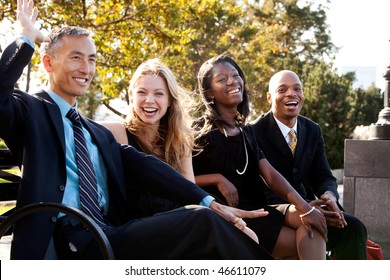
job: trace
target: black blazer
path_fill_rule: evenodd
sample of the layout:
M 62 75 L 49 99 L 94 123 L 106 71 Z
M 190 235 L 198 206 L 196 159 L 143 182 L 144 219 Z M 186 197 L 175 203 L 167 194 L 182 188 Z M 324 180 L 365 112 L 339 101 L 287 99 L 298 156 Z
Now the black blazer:
M 34 50 L 21 39 L 17 39 L 6 48 L 0 60 L 0 137 L 4 140 L 21 167 L 22 175 L 17 202 L 17 208 L 34 202 L 47 201 L 61 203 L 63 198 L 66 182 L 66 170 L 64 130 L 59 108 L 44 90 L 34 96 L 18 90 L 14 90 L 14 86 L 22 73 L 24 68 L 29 62 Z M 132 218 L 129 214 L 127 204 L 127 187 L 134 185 L 156 194 L 175 200 L 184 204 L 198 204 L 208 194 L 183 177 L 168 165 L 157 159 L 139 152 L 131 146 L 118 144 L 109 130 L 87 118 L 81 117 L 83 125 L 90 133 L 102 156 L 107 171 L 109 195 L 109 206 L 106 218 L 114 225 L 120 225 Z M 54 229 L 57 213 L 46 212 L 32 215 L 27 219 L 23 219 L 15 225 L 11 251 L 11 259 L 43 259 Z
M 331 191 L 339 198 L 336 179 L 332 174 L 326 155 L 323 136 L 319 125 L 307 118 L 302 116 L 298 116 L 297 124 L 298 130 L 298 141 L 295 156 L 293 156 L 288 145 L 277 124 L 271 111 L 257 118 L 251 125 L 254 128 L 257 140 L 266 158 L 275 169 L 280 172 L 301 195 L 304 199 L 312 200 L 316 197 L 320 197 L 325 191 Z M 270 203 L 279 203 L 286 202 L 271 191 L 271 190 L 267 189 L 267 195 Z

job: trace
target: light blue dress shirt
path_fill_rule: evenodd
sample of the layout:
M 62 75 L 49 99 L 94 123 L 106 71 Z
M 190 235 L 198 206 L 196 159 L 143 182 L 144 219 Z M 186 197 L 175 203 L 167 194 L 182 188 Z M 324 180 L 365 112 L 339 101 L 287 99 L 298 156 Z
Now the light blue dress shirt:
M 62 203 L 66 205 L 69 205 L 80 209 L 79 188 L 79 180 L 74 140 L 73 123 L 65 116 L 71 108 L 77 109 L 77 102 L 74 108 L 62 98 L 49 89 L 45 89 L 45 90 L 59 107 L 61 114 L 64 126 L 66 154 L 66 168 L 67 178 L 65 190 Z M 96 146 L 93 142 L 90 134 L 83 126 L 83 130 L 88 150 L 93 164 L 97 179 L 98 189 L 98 202 L 104 213 L 107 213 L 108 206 L 107 172 L 102 158 Z
M 79 180 L 77 166 L 73 130 L 73 126 L 70 120 L 66 116 L 67 112 L 73 107 L 58 95 L 57 95 L 49 89 L 45 89 L 45 90 L 55 102 L 60 109 L 64 125 L 65 138 L 66 154 L 67 181 L 63 201 L 64 204 L 80 208 L 79 191 Z M 104 210 L 106 214 L 108 201 L 107 178 L 107 174 L 100 154 L 95 144 L 94 144 L 88 131 L 83 126 L 83 130 L 89 153 L 96 173 L 98 185 L 98 199 L 100 207 Z M 209 207 L 214 198 L 209 195 L 204 197 L 200 203 L 201 206 Z M 77 102 L 74 109 L 77 111 Z

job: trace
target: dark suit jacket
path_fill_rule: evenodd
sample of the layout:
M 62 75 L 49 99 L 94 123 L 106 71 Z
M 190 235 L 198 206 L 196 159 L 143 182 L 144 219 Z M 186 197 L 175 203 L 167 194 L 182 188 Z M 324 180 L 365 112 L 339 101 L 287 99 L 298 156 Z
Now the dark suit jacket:
M 45 91 L 33 95 L 14 89 L 14 85 L 22 73 L 24 68 L 29 62 L 33 53 L 33 49 L 21 39 L 17 39 L 6 48 L 0 60 L 0 137 L 4 140 L 21 167 L 22 175 L 17 203 L 17 208 L 34 202 L 47 201 L 61 203 L 63 198 L 66 182 L 66 171 L 64 130 L 59 108 Z M 127 207 L 127 187 L 133 184 L 146 190 L 185 204 L 197 204 L 208 194 L 181 176 L 168 165 L 153 157 L 139 152 L 131 146 L 119 145 L 115 140 L 112 134 L 104 127 L 82 116 L 82 123 L 90 133 L 102 156 L 108 175 L 109 203 L 107 218 L 113 225 L 120 225 L 132 218 L 129 214 Z M 11 252 L 11 259 L 43 259 L 54 229 L 57 213 L 41 212 L 19 222 L 14 226 L 14 235 Z
M 322 133 L 318 124 L 302 116 L 298 116 L 298 141 L 295 156 L 292 155 L 291 151 L 276 122 L 271 111 L 257 119 L 251 123 L 255 131 L 256 136 L 260 146 L 266 158 L 275 169 L 280 172 L 301 195 L 304 199 L 312 200 L 316 197 L 320 197 L 325 191 L 331 191 L 339 198 L 336 179 L 332 174 L 330 168 L 326 155 Z M 283 200 L 267 188 L 267 195 L 270 203 L 282 203 Z

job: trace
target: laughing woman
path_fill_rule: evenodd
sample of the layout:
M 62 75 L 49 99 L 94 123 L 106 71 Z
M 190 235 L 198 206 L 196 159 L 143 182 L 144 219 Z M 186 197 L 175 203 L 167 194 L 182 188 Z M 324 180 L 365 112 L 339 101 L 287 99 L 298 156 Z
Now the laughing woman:
M 193 132 L 190 125 L 192 120 L 189 113 L 194 107 L 194 102 L 189 91 L 180 85 L 172 71 L 159 59 L 155 58 L 146 61 L 137 68 L 130 82 L 129 89 L 129 99 L 130 111 L 125 122 L 101 122 L 111 131 L 118 142 L 122 144 L 129 144 L 146 153 L 155 156 L 173 167 L 190 181 L 195 182 L 192 166 L 192 149 L 194 145 Z M 171 210 L 179 206 L 168 199 L 133 190 L 129 195 L 129 200 L 131 204 L 131 214 L 140 217 L 148 216 L 158 213 Z M 245 223 L 238 222 L 234 224 L 255 241 L 258 242 L 258 238 L 254 232 L 245 226 Z
M 122 144 L 129 144 L 141 151 L 155 156 L 173 167 L 190 181 L 194 182 L 191 156 L 193 144 L 193 134 L 190 126 L 191 122 L 189 111 L 193 101 L 190 92 L 179 84 L 173 72 L 157 57 L 146 61 L 137 68 L 130 82 L 128 92 L 130 109 L 125 122 L 101 122 L 110 129 L 117 141 Z M 129 198 L 134 206 L 135 214 L 140 217 L 170 210 L 177 206 L 171 201 L 144 193 L 133 193 Z
M 264 157 L 258 146 L 251 127 L 246 125 L 246 119 L 249 113 L 249 98 L 243 71 L 231 57 L 224 55 L 220 55 L 212 58 L 204 63 L 201 67 L 198 74 L 198 88 L 206 108 L 204 115 L 193 123 L 193 127 L 197 134 L 193 162 L 196 183 L 228 205 L 248 210 L 263 208 L 269 212 L 269 216 L 253 219 L 245 219 L 247 224 L 258 236 L 261 245 L 267 249 L 277 259 L 325 259 L 326 253 L 326 221 L 322 213 L 309 205 L 269 163 Z M 291 203 L 289 211 L 285 214 L 278 210 L 276 206 L 268 206 L 262 184 L 264 183 L 281 196 Z

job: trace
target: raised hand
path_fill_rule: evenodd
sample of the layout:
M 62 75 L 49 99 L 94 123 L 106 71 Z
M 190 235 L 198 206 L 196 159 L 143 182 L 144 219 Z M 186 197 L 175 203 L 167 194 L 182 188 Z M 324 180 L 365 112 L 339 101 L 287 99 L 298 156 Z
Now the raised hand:
M 29 40 L 34 43 L 40 43 L 45 41 L 49 41 L 49 38 L 41 31 L 34 26 L 37 18 L 38 12 L 37 7 L 34 7 L 34 0 L 17 0 L 17 22 L 19 25 L 20 30 L 20 34 L 24 36 Z

